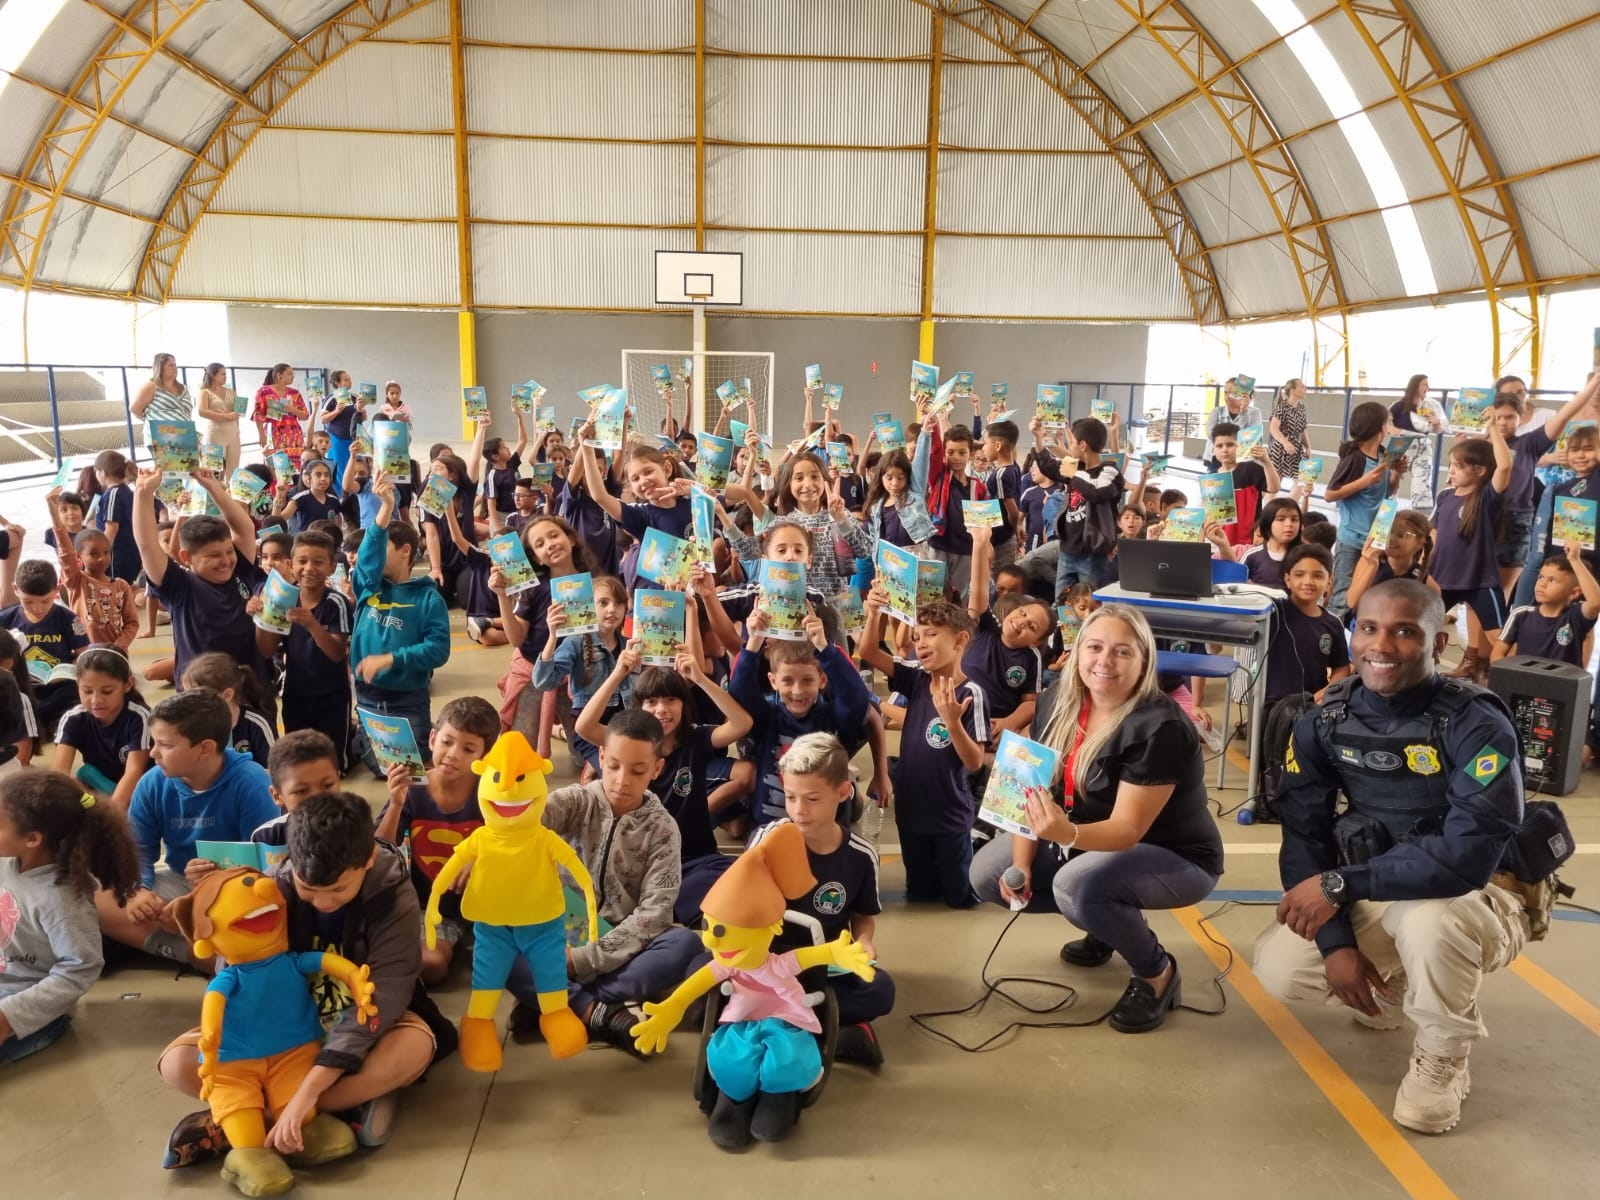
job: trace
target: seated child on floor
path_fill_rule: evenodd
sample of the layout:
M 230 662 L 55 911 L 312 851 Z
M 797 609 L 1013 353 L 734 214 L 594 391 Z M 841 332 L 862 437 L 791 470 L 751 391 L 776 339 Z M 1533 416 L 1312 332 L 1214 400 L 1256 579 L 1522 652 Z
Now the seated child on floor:
M 56 732 L 52 768 L 71 776 L 73 762 L 81 754 L 84 763 L 75 776 L 84 786 L 109 798 L 113 812 L 126 814 L 134 789 L 150 764 L 149 710 L 136 687 L 131 666 L 122 651 L 97 645 L 79 655 L 76 684 L 80 703 L 63 716 Z
M 277 735 L 273 725 L 262 713 L 262 687 L 254 673 L 222 653 L 207 653 L 195 658 L 183 675 L 182 685 L 185 690 L 204 689 L 214 692 L 227 704 L 232 721 L 231 747 L 252 759 L 264 768 Z
M 326 735 L 314 730 L 301 730 L 288 733 L 273 743 L 267 765 L 271 795 L 281 812 L 271 820 L 257 827 L 251 834 L 250 841 L 277 847 L 287 846 L 287 818 L 307 797 L 323 792 L 338 792 L 342 786 L 335 745 Z
M 138 886 L 139 874 L 135 851 L 124 822 L 71 778 L 53 771 L 36 770 L 12 775 L 0 782 L 0 894 L 10 902 L 0 910 L 0 945 L 5 951 L 0 979 L 0 1067 L 43 1049 L 67 1032 L 76 1002 L 98 979 L 104 962 L 96 916 L 95 889 L 104 888 L 110 904 L 125 904 Z

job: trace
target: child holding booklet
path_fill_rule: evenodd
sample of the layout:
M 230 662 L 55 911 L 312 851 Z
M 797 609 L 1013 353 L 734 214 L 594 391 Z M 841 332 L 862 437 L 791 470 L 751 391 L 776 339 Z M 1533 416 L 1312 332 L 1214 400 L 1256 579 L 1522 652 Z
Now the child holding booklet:
M 1347 601 L 1351 621 L 1361 598 L 1370 587 L 1392 578 L 1426 579 L 1428 561 L 1433 550 L 1432 529 L 1428 518 L 1422 511 L 1403 509 L 1396 512 L 1392 520 L 1384 548 L 1380 550 L 1373 545 L 1374 538 L 1369 534 L 1349 586 Z
M 515 596 L 507 595 L 507 583 L 498 567 L 490 572 L 489 587 L 499 598 L 500 613 L 507 639 L 518 646 L 498 684 L 502 699 L 500 711 L 503 728 L 520 730 L 537 747 L 544 691 L 532 684 L 533 665 L 545 650 L 549 637 L 548 614 L 552 601 L 551 591 L 552 579 L 594 573 L 587 552 L 571 525 L 557 516 L 544 515 L 528 525 L 522 537 L 538 581 Z M 548 746 L 539 751 L 548 757 Z M 578 754 L 568 741 L 575 759 Z
M 1041 647 L 1047 643 L 1056 628 L 1055 614 L 1050 605 L 1029 595 L 998 596 L 991 612 L 988 588 L 980 583 L 987 577 L 991 530 L 973 528 L 973 571 L 980 584 L 972 588 L 967 610 L 975 620 L 975 632 L 961 659 L 961 673 L 985 693 L 992 737 L 1004 730 L 1026 731 L 1032 720 L 1045 666 Z
M 327 462 L 319 460 L 308 465 L 300 477 L 304 488 L 291 494 L 289 488 L 279 488 L 276 496 L 275 513 L 290 522 L 290 530 L 295 533 L 303 532 L 312 522 L 319 520 L 338 520 L 340 516 L 340 500 L 333 492 L 332 468 Z
M 82 623 L 92 643 L 114 646 L 126 652 L 138 631 L 138 596 L 132 584 L 110 575 L 111 545 L 105 535 L 92 529 L 81 529 L 74 536 L 62 519 L 61 492 L 53 488 L 46 499 L 57 540 L 57 549 L 61 570 L 62 592 Z
M 808 573 L 812 587 L 830 598 L 839 592 L 842 557 L 848 562 L 850 555 L 871 557 L 876 542 L 867 531 L 847 510 L 836 483 L 829 483 L 825 467 L 813 453 L 801 452 L 781 464 L 773 507 L 778 514 L 810 533 L 812 544 Z M 747 499 L 756 518 L 765 516 L 766 506 L 756 494 L 749 492 Z M 849 553 L 842 556 L 837 547 L 840 540 L 846 544 Z
M 1036 416 L 1029 424 L 1036 443 L 1036 464 L 1046 477 L 1062 484 L 1067 497 L 1056 523 L 1056 534 L 1060 541 L 1054 591 L 1058 598 L 1078 581 L 1101 587 L 1108 580 L 1110 556 L 1116 541 L 1115 523 L 1126 484 L 1114 464 L 1100 461 L 1108 436 L 1105 425 L 1092 417 L 1078 419 L 1071 427 L 1067 462 L 1076 460 L 1076 470 L 1068 474 L 1064 464 L 1043 446 L 1043 425 Z
M 1514 654 L 1535 656 L 1584 668 L 1588 664 L 1587 640 L 1600 616 L 1600 584 L 1584 560 L 1580 545 L 1574 541 L 1565 542 L 1562 555 L 1549 557 L 1539 569 L 1533 606 L 1513 608 L 1493 649 L 1492 662 Z
M 456 504 L 445 506 L 446 525 L 450 539 L 463 556 L 465 565 L 461 575 L 461 598 L 466 614 L 466 631 L 470 640 L 489 648 L 509 644 L 499 612 L 499 598 L 489 586 L 489 578 L 494 568 L 494 561 L 490 554 L 478 546 L 463 532 Z M 497 508 L 491 496 L 487 506 L 491 540 L 502 535 Z M 522 533 L 518 530 L 509 536 L 520 539 Z
M 623 462 L 623 473 L 628 487 L 639 501 L 625 505 L 606 485 L 596 456 L 588 452 L 588 444 L 594 436 L 593 417 L 580 428 L 576 451 L 584 470 L 583 481 L 588 498 L 636 540 L 643 539 L 646 529 L 655 528 L 675 537 L 688 539 L 692 528 L 691 485 L 687 479 L 675 479 L 661 451 L 639 443 L 619 454 Z M 636 551 L 623 556 L 622 576 L 630 591 L 636 583 Z
M 974 633 L 969 613 L 944 600 L 919 606 L 914 634 L 919 664 L 897 662 L 881 649 L 886 592 L 876 585 L 866 598 L 867 625 L 858 651 L 862 664 L 884 672 L 891 690 L 908 697 L 895 782 L 896 813 L 905 865 L 907 898 L 913 901 L 941 901 L 953 908 L 969 908 L 979 902 L 967 878 L 972 856 L 971 832 L 977 807 L 967 777 L 984 763 L 984 746 L 991 738 L 984 689 L 965 679 L 961 661 Z
M 620 579 L 609 576 L 568 575 L 551 579 L 552 601 L 545 615 L 550 634 L 532 670 L 531 687 L 542 693 L 552 691 L 566 681 L 573 711 L 585 713 L 593 697 L 606 689 L 625 649 L 621 629 L 629 614 L 630 598 Z M 576 720 L 576 734 L 572 748 L 596 774 L 599 770 L 598 743 L 602 738 L 585 733 L 582 715 Z M 603 727 L 614 713 L 626 706 L 631 698 L 632 682 L 626 674 L 611 694 L 594 724 Z M 575 598 L 565 603 L 555 597 L 570 589 Z M 588 604 L 583 603 L 582 583 L 589 582 Z
M 492 499 L 500 513 L 511 513 L 514 508 L 518 469 L 521 465 L 528 438 L 525 414 L 514 407 L 513 414 L 519 433 L 514 447 L 500 437 L 486 438 L 492 419 L 487 415 L 479 420 L 472 449 L 467 460 L 469 479 L 485 499 Z
M 1433 519 L 1435 549 L 1429 572 L 1434 586 L 1439 590 L 1447 610 L 1464 603 L 1468 610 L 1468 645 L 1460 664 L 1451 675 L 1485 684 L 1493 647 L 1506 614 L 1506 599 L 1497 562 L 1496 545 L 1504 494 L 1509 486 L 1513 469 L 1512 453 L 1496 421 L 1488 422 L 1488 437 L 1457 440 L 1450 453 L 1447 489 L 1437 498 Z
M 423 508 L 421 531 L 430 565 L 430 576 L 439 587 L 447 606 L 455 605 L 459 599 L 467 562 L 465 556 L 446 530 L 446 519 L 442 512 Z M 430 464 L 430 477 L 444 477 L 455 489 L 449 501 L 463 530 L 473 527 L 472 494 L 468 486 L 467 464 L 453 454 L 445 453 Z
M 1280 485 L 1279 475 L 1264 446 L 1258 442 L 1251 450 L 1249 460 L 1240 463 L 1238 456 L 1239 427 L 1226 421 L 1213 426 L 1211 446 L 1219 471 L 1231 473 L 1236 516 L 1232 522 L 1224 522 L 1224 529 L 1230 545 L 1245 546 L 1250 544 L 1260 510 L 1265 500 L 1276 494 Z
M 1288 599 L 1276 601 L 1280 625 L 1268 646 L 1265 701 L 1268 707 L 1287 696 L 1310 692 L 1319 704 L 1328 684 L 1351 674 L 1351 660 L 1343 624 L 1321 606 L 1331 575 L 1331 555 L 1320 546 L 1302 544 L 1289 551 L 1284 560 L 1284 578 Z
M 865 501 L 868 524 L 874 543 L 881 538 L 897 546 L 919 552 L 933 532 L 933 523 L 925 505 L 931 437 L 926 434 L 918 438 L 913 457 L 909 458 L 902 449 L 884 453 L 878 463 L 877 473 Z
M 1350 608 L 1347 596 L 1350 581 L 1380 502 L 1395 493 L 1403 468 L 1403 460 L 1390 461 L 1381 455 L 1388 414 L 1382 403 L 1362 402 L 1350 411 L 1346 440 L 1340 444 L 1338 462 L 1326 487 L 1324 499 L 1338 506 L 1339 519 L 1334 556 L 1333 587 L 1328 609 L 1341 619 Z
M 127 481 L 130 464 L 118 451 L 106 450 L 97 455 L 94 465 L 95 476 L 103 490 L 93 514 L 93 522 L 96 528 L 106 536 L 111 545 L 112 554 L 110 575 L 131 583 L 137 580 L 141 567 L 139 546 L 135 543 L 133 514 L 134 500 L 133 491 Z

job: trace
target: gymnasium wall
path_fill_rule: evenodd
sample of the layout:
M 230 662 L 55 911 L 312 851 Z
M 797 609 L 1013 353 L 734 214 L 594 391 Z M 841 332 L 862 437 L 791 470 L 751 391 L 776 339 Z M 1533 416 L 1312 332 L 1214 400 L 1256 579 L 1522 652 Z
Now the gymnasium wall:
M 233 306 L 229 310 L 230 352 L 236 362 L 289 361 L 347 368 L 358 381 L 400 380 L 415 414 L 415 435 L 418 442 L 461 441 L 457 328 L 455 314 Z M 918 328 L 912 321 L 707 317 L 709 350 L 774 352 L 778 385 L 775 438 L 779 445 L 800 434 L 803 367 L 820 361 L 826 381 L 844 385 L 844 416 L 851 431 L 864 431 L 870 411 L 901 411 L 908 391 L 909 365 L 918 350 Z M 575 391 L 598 382 L 619 382 L 621 348 L 686 348 L 692 339 L 689 316 L 492 313 L 477 318 L 478 381 L 489 388 L 495 413 L 509 426 L 509 385 L 533 376 L 546 386 L 562 426 L 583 407 Z M 1143 326 L 941 323 L 936 326 L 934 360 L 944 372 L 973 370 L 982 396 L 993 381 L 1009 381 L 1017 408 L 1030 413 L 1035 384 L 1063 380 L 1138 381 L 1144 374 L 1148 330 Z

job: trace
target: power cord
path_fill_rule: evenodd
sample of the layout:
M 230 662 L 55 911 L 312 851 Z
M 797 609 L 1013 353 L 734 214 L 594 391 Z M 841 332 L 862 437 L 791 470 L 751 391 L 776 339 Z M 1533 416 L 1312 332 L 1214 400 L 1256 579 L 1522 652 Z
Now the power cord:
M 1069 1008 L 1077 1001 L 1078 993 L 1074 987 L 1059 980 L 1025 975 L 1004 975 L 991 978 L 988 972 L 993 960 L 1005 938 L 1025 910 L 1019 910 L 1011 915 L 985 958 L 980 974 L 983 990 L 976 1000 L 961 1008 L 913 1013 L 909 1018 L 915 1026 L 936 1039 L 967 1053 L 982 1053 L 993 1049 L 1012 1033 L 1028 1029 L 1056 1029 L 1092 1027 L 1104 1023 L 1114 1010 L 1115 1004 L 1090 1019 L 1042 1021 L 1014 1020 L 980 1042 L 970 1044 L 936 1027 L 932 1022 L 947 1017 L 976 1016 L 984 1010 L 991 999 L 997 996 L 1030 1016 L 1050 1016 Z M 1236 959 L 1231 946 L 1213 935 L 1208 927 L 1210 922 L 1233 907 L 1242 906 L 1276 905 L 1277 901 L 1228 901 L 1200 918 L 1199 925 L 1207 940 L 1227 954 L 1227 963 L 1210 981 L 1217 994 L 1218 1003 L 1213 1009 L 1180 1002 L 1174 1008 L 1208 1017 L 1221 1016 L 1227 1009 L 1227 995 L 1221 984 L 1232 972 Z M 1053 1004 L 1041 1007 L 1023 1000 L 1006 990 L 1007 985 L 1028 984 L 1059 993 L 1062 997 Z

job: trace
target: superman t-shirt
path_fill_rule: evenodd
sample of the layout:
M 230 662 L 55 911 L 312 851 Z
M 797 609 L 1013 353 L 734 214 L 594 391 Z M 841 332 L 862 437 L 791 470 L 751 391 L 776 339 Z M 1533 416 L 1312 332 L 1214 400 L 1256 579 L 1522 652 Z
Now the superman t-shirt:
M 422 904 L 427 905 L 435 880 L 455 849 L 475 830 L 484 824 L 476 795 L 470 795 L 464 805 L 453 811 L 445 811 L 433 797 L 426 782 L 415 782 L 409 788 L 403 805 L 397 837 L 408 844 L 411 880 Z M 441 898 L 440 911 L 442 916 L 460 919 L 460 895 L 448 890 Z

